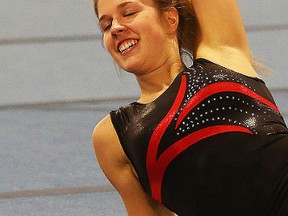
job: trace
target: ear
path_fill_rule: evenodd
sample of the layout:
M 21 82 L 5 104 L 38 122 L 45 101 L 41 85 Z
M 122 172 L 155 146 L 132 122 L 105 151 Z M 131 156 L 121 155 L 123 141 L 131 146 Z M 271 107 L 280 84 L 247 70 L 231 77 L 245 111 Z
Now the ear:
M 179 15 L 177 9 L 175 7 L 171 7 L 164 12 L 166 20 L 165 20 L 167 24 L 167 33 L 169 34 L 173 34 L 173 33 L 177 32 L 178 25 L 179 21 Z

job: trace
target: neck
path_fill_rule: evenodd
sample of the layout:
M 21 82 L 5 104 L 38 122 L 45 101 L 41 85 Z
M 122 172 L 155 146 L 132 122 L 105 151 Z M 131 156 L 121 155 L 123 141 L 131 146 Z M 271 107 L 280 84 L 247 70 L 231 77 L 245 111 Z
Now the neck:
M 171 84 L 175 78 L 184 68 L 184 66 L 182 62 L 181 61 L 173 64 L 168 67 L 162 66 L 153 70 L 148 73 L 146 73 L 143 75 L 136 75 L 136 78 L 141 90 L 141 95 L 138 102 L 144 103 L 148 103 L 154 100 L 162 94 Z

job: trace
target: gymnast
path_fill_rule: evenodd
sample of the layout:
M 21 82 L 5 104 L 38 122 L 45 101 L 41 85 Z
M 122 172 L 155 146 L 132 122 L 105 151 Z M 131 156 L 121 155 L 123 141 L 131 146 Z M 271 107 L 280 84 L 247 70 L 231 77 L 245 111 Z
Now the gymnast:
M 98 123 L 93 132 L 93 143 L 97 159 L 104 173 L 121 196 L 129 216 L 171 216 L 175 214 L 182 216 L 288 216 L 288 130 L 278 108 L 265 84 L 258 74 L 257 63 L 253 60 L 238 5 L 236 0 L 94 0 L 95 10 L 103 36 L 104 45 L 119 67 L 135 76 L 141 92 L 138 100 L 111 112 Z M 183 52 L 193 56 L 193 65 L 187 65 L 183 59 Z

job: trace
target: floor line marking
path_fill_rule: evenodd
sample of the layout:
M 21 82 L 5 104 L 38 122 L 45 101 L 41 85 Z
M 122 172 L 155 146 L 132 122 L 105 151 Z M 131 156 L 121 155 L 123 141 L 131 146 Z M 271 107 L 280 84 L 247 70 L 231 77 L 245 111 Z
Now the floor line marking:
M 94 186 L 73 187 L 60 188 L 42 189 L 28 190 L 18 191 L 4 192 L 0 192 L 0 199 L 11 199 L 27 197 L 32 197 L 53 196 L 69 195 L 73 194 L 94 193 L 105 192 L 114 191 L 114 188 L 109 184 L 102 184 L 104 185 Z

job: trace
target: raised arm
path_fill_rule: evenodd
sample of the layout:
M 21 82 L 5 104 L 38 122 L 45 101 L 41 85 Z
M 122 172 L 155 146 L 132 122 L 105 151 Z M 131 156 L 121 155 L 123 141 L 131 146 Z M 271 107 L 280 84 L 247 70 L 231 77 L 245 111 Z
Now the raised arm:
M 104 173 L 109 180 L 119 193 L 124 203 L 127 210 L 129 216 L 173 216 L 174 214 L 169 211 L 164 207 L 150 198 L 144 191 L 138 179 L 134 173 L 132 166 L 126 156 L 119 142 L 118 137 L 111 122 L 110 116 L 107 116 L 98 124 L 94 130 L 93 135 L 93 140 L 96 156 L 101 167 Z
M 195 52 L 196 58 L 203 57 L 220 64 L 229 68 L 248 75 L 255 76 L 255 72 L 252 67 L 250 50 L 244 26 L 238 5 L 236 0 L 190 0 L 194 9 L 197 22 L 197 34 L 196 38 L 197 42 Z

